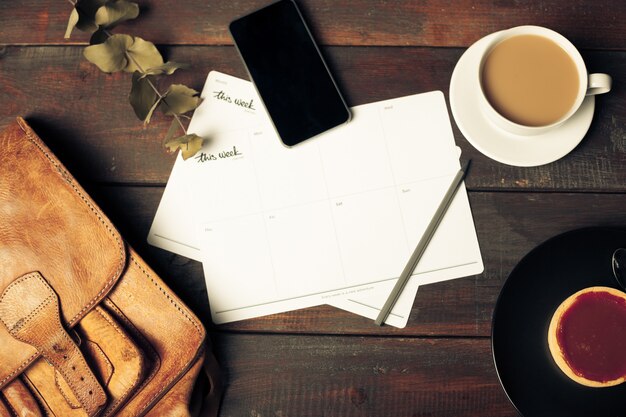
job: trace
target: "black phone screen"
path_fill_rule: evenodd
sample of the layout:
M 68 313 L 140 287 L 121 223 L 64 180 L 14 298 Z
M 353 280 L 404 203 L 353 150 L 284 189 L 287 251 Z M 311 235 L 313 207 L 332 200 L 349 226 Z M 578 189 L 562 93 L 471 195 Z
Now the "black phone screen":
M 291 146 L 350 120 L 350 113 L 295 3 L 291 0 L 281 0 L 230 23 L 230 31 L 236 46 L 279 135 L 285 145 Z

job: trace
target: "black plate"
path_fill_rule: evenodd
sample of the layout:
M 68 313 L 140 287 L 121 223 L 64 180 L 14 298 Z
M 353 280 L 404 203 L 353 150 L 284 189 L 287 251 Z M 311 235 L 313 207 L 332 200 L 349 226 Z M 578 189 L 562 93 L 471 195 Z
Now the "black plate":
M 570 295 L 581 289 L 592 286 L 604 286 L 619 288 L 612 274 L 611 255 L 616 248 L 626 246 L 626 229 L 606 228 L 592 228 L 572 231 L 553 238 L 540 245 L 523 258 L 511 273 L 502 289 L 495 307 L 492 326 L 492 348 L 496 369 L 502 385 L 510 400 L 524 417 L 549 416 L 611 417 L 626 416 L 626 383 L 609 388 L 589 388 L 576 383 L 565 376 L 552 359 L 547 342 L 547 332 L 552 315 L 561 302 Z

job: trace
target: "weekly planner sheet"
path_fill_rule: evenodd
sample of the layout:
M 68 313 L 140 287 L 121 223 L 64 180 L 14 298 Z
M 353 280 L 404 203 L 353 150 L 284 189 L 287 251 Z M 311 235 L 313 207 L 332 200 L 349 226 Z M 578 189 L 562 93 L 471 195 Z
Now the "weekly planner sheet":
M 459 167 L 459 153 L 454 143 L 443 95 L 438 91 L 354 107 L 352 122 L 291 148 L 283 145 L 263 112 L 250 83 L 212 71 L 203 92 L 205 100 L 195 113 L 189 130 L 208 138 L 208 143 L 192 161 L 177 161 L 149 236 L 150 243 L 202 261 L 213 319 L 216 324 L 327 303 L 372 318 L 376 316 Z M 400 327 L 405 326 L 418 285 L 480 273 L 483 267 L 466 191 L 462 188 L 453 202 L 387 323 Z M 175 223 L 172 216 L 183 200 L 188 202 L 186 221 Z

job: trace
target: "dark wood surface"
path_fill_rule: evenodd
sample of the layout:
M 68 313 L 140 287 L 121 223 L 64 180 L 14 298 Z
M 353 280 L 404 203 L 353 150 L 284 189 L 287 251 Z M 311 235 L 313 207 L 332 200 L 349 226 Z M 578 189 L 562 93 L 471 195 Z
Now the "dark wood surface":
M 622 84 L 626 71 L 626 3 L 620 0 L 589 2 L 581 0 L 525 1 L 506 0 L 445 2 L 300 0 L 300 4 L 350 105 L 441 89 L 447 97 L 451 73 L 457 60 L 469 45 L 490 32 L 522 24 L 544 25 L 562 33 L 579 47 L 590 71 L 606 71 L 614 76 L 614 91 L 598 99 L 592 127 L 580 145 L 562 160 L 540 167 L 522 168 L 500 164 L 485 157 L 469 144 L 452 121 L 456 142 L 474 165 L 466 181 L 485 266 L 484 274 L 419 288 L 407 328 L 376 327 L 371 320 L 325 306 L 218 326 L 211 324 L 201 264 L 147 245 L 146 237 L 174 160 L 160 145 L 169 122 L 158 117 L 146 128 L 135 118 L 126 100 L 131 81 L 127 74 L 105 75 L 81 56 L 89 36 L 76 31 L 70 41 L 62 39 L 72 5 L 63 1 L 0 1 L 0 129 L 18 115 L 24 116 L 99 203 L 129 241 L 199 315 L 210 330 L 215 351 L 225 375 L 226 388 L 221 416 L 513 416 L 517 414 L 498 382 L 490 347 L 491 317 L 501 287 L 518 261 L 535 246 L 559 233 L 586 226 L 626 226 L 626 90 Z M 132 34 L 156 42 L 165 57 L 192 65 L 174 75 L 165 82 L 181 82 L 200 90 L 210 69 L 245 77 L 245 70 L 225 30 L 229 21 L 265 3 L 261 1 L 190 1 L 139 0 L 142 13 L 136 21 L 116 27 L 115 32 Z

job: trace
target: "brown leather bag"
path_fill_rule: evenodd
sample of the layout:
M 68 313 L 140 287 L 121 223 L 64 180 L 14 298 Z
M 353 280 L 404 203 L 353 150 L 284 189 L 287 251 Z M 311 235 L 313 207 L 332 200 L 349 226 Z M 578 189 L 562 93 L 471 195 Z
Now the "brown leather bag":
M 216 414 L 219 401 L 214 361 L 205 362 L 205 356 L 212 359 L 207 344 L 205 330 L 200 321 L 124 241 L 112 224 L 52 153 L 21 118 L 0 134 L 0 323 L 0 416 L 114 416 L 188 416 L 193 388 L 204 363 L 209 369 L 211 391 L 205 400 L 203 413 Z

